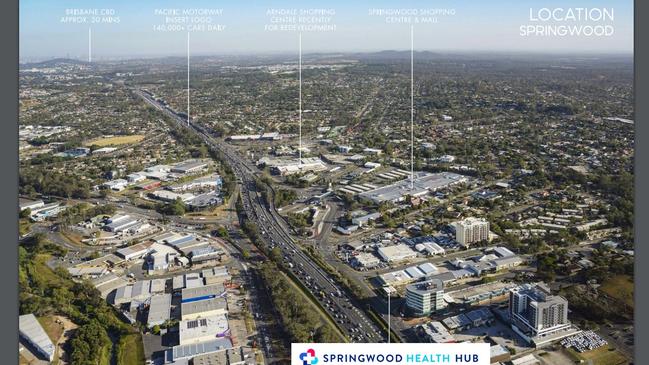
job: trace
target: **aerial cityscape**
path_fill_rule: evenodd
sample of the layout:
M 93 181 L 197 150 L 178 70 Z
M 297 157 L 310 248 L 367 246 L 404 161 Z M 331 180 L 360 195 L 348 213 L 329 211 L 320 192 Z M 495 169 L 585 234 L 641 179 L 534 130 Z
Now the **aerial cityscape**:
M 292 343 L 489 343 L 492 364 L 632 364 L 634 347 L 634 131 L 633 54 L 479 52 L 414 49 L 415 29 L 404 25 L 407 47 L 357 51 L 302 51 L 303 33 L 290 32 L 295 51 L 195 54 L 190 55 L 190 32 L 186 33 L 187 54 L 144 57 L 79 56 L 25 56 L 19 71 L 19 236 L 20 364 L 288 364 Z

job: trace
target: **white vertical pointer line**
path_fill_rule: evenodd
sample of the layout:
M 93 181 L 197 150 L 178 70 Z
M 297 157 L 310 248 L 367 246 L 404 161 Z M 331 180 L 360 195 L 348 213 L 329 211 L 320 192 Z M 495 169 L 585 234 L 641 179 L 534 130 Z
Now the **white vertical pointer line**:
M 411 67 L 411 185 L 410 183 L 411 191 L 414 187 L 414 70 L 413 64 L 414 54 L 414 34 L 413 27 L 412 24 L 410 28 L 411 42 L 411 61 L 410 59 Z
M 387 335 L 388 339 L 388 343 L 390 343 L 391 327 L 391 320 L 390 301 L 390 297 L 391 295 L 388 291 L 388 333 Z
M 91 28 L 89 28 L 88 31 L 88 61 L 89 63 L 92 62 L 92 35 Z
M 189 127 L 190 119 L 190 34 L 188 31 L 187 36 L 187 124 Z
M 302 36 L 299 32 L 299 63 L 298 67 L 299 77 L 299 165 L 303 164 L 302 163 Z

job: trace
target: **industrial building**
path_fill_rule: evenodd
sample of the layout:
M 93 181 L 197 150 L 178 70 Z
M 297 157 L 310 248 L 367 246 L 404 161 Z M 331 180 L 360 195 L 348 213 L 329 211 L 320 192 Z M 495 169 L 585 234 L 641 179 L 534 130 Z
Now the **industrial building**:
M 201 317 L 205 317 L 213 315 L 223 314 L 227 314 L 227 302 L 225 298 L 219 297 L 207 299 L 185 302 L 181 303 L 181 320 L 195 319 Z
M 206 285 L 217 284 L 223 284 L 231 280 L 231 276 L 225 266 L 218 266 L 220 267 L 215 267 L 204 269 L 201 273 L 204 279 Z
M 241 365 L 245 363 L 245 359 L 246 357 L 243 352 L 243 348 L 239 347 L 237 348 L 231 348 L 227 350 L 226 351 L 227 356 L 229 365 Z
M 19 336 L 30 344 L 45 358 L 50 361 L 54 361 L 55 351 L 55 347 L 51 340 L 43 328 L 34 315 L 30 313 L 31 314 L 19 315 Z
M 32 221 L 39 222 L 44 220 L 50 217 L 54 217 L 66 209 L 66 206 L 62 205 L 58 202 L 52 202 L 54 203 L 45 204 L 39 207 L 31 209 L 31 214 L 30 218 Z
M 138 173 L 133 173 L 126 176 L 128 182 L 131 183 L 135 183 L 140 182 L 146 179 L 146 177 L 145 176 Z
M 433 256 L 436 255 L 445 255 L 446 252 L 444 248 L 439 245 L 435 242 L 435 238 L 430 236 L 422 236 L 424 237 L 408 238 L 402 240 L 409 245 L 414 247 L 416 251 L 424 254 Z
M 192 365 L 228 365 L 226 351 L 220 351 L 218 352 L 210 353 L 197 356 L 192 359 Z
M 227 138 L 228 140 L 235 141 L 259 140 L 268 140 L 272 141 L 277 140 L 281 140 L 283 136 L 276 132 L 269 132 L 260 134 L 240 135 L 233 135 Z
M 226 337 L 218 338 L 210 341 L 183 345 L 178 345 L 169 350 L 168 349 L 167 360 L 172 363 L 186 359 L 188 360 L 202 355 L 220 352 L 232 348 L 232 343 L 230 339 Z
M 43 207 L 46 204 L 41 200 L 36 200 L 34 201 L 20 198 L 19 205 L 21 211 L 27 209 L 33 210 L 37 208 Z
M 74 147 L 76 148 L 69 149 L 63 152 L 57 153 L 53 156 L 67 157 L 76 158 L 87 156 L 90 152 L 90 148 L 84 147 Z
M 417 331 L 420 337 L 431 343 L 452 343 L 456 342 L 454 336 L 443 326 L 441 322 L 437 321 L 433 321 L 421 325 L 417 327 Z
M 150 288 L 151 290 L 151 281 L 147 280 L 142 281 L 138 281 L 131 285 L 127 285 L 116 289 L 115 295 L 113 301 L 113 305 L 118 305 L 135 301 L 143 302 L 148 299 L 151 295 Z
M 455 303 L 470 305 L 477 304 L 488 300 L 492 300 L 507 296 L 511 290 L 518 286 L 517 284 L 500 281 L 471 286 L 466 287 L 446 294 L 445 300 Z
M 194 319 L 180 321 L 179 326 L 179 344 L 183 345 L 208 341 L 213 339 L 227 336 L 230 333 L 227 316 L 224 314 L 216 314 L 218 315 L 205 316 Z
M 194 198 L 187 202 L 187 206 L 192 209 L 199 209 L 214 206 L 220 205 L 224 202 L 219 192 L 215 191 L 211 191 L 209 192 L 197 195 Z
M 209 242 L 205 240 L 201 240 L 200 237 L 194 236 L 196 235 L 187 234 L 185 235 L 174 235 L 170 237 L 161 240 L 187 256 L 192 250 L 196 249 L 209 246 Z
M 250 358 L 245 354 L 242 347 L 234 347 L 226 350 L 209 353 L 197 356 L 192 359 L 192 365 L 234 365 L 253 364 L 255 363 L 254 359 Z
M 157 188 L 161 186 L 161 182 L 159 181 L 151 181 L 147 182 L 144 182 L 136 186 L 136 189 L 143 190 L 152 190 Z
M 479 276 L 485 273 L 508 269 L 518 266 L 523 263 L 523 259 L 509 250 L 503 247 L 496 247 L 491 254 L 487 254 L 475 257 L 469 260 L 455 259 L 449 262 L 456 267 L 469 271 L 472 275 Z
M 116 233 L 121 232 L 130 228 L 138 224 L 139 221 L 135 218 L 128 215 L 117 214 L 107 219 L 105 223 L 104 229 L 110 232 L 114 232 Z
M 165 283 L 165 279 L 155 279 L 151 280 L 144 280 L 135 282 L 133 285 L 125 285 L 115 288 L 115 294 L 112 300 L 114 305 L 120 305 L 125 303 L 134 302 L 144 303 L 153 295 L 161 293 L 164 293 L 166 284 Z M 117 280 L 117 283 L 123 283 L 125 282 Z
M 427 195 L 429 193 L 468 181 L 466 177 L 458 174 L 445 172 L 443 173 L 437 173 L 417 172 L 412 180 L 408 179 L 402 180 L 395 183 L 365 192 L 358 194 L 361 199 L 366 199 L 374 203 L 379 204 L 385 202 L 391 202 L 395 203 L 403 201 L 407 196 L 416 197 Z
M 163 271 L 169 269 L 169 258 L 170 254 L 165 252 L 159 252 L 155 251 L 150 254 L 148 258 L 149 262 L 149 271 Z
M 397 180 L 402 180 L 402 179 L 410 177 L 411 175 L 409 171 L 407 171 L 399 169 L 396 169 L 391 171 L 378 174 L 376 176 L 384 180 L 390 181 Z
M 149 310 L 147 320 L 147 326 L 152 327 L 156 325 L 161 325 L 170 319 L 171 305 L 171 294 L 156 294 L 151 297 L 150 302 Z
M 314 157 L 298 159 L 273 159 L 265 157 L 257 161 L 257 165 L 265 166 L 269 167 L 272 173 L 275 174 L 284 176 L 304 172 L 315 172 L 327 170 L 327 166 L 319 157 Z
M 424 281 L 411 284 L 406 287 L 406 306 L 417 316 L 424 316 L 437 311 L 444 307 L 444 302 L 443 298 L 444 294 L 443 284 L 441 280 L 435 279 Z
M 411 248 L 404 244 L 397 244 L 390 246 L 382 247 L 378 248 L 377 252 L 382 259 L 388 263 L 401 261 L 414 258 L 417 256 L 417 252 L 412 250 Z
M 377 220 L 382 217 L 380 212 L 377 212 L 369 214 L 358 217 L 353 218 L 352 220 L 352 224 L 361 227 L 373 221 Z
M 151 242 L 143 242 L 137 244 L 119 249 L 116 251 L 116 255 L 123 258 L 127 260 L 137 259 L 145 257 L 151 250 L 153 243 Z
M 351 264 L 356 267 L 360 267 L 366 269 L 370 269 L 378 266 L 381 262 L 378 257 L 370 253 L 361 252 L 350 259 Z
M 204 300 L 219 297 L 225 295 L 225 288 L 223 284 L 212 284 L 198 287 L 186 288 L 182 290 L 182 303 L 189 302 Z
M 491 323 L 495 318 L 494 316 L 488 308 L 480 308 L 469 312 L 446 318 L 442 320 L 443 324 L 452 332 L 461 331 Z
M 143 171 L 145 172 L 140 172 L 140 173 L 145 175 L 146 178 L 154 180 L 165 181 L 169 179 L 169 172 L 167 171 Z
M 122 179 L 114 179 L 116 180 L 111 180 L 104 183 L 102 185 L 103 188 L 112 190 L 117 191 L 121 191 L 125 189 L 128 185 L 130 183 L 126 180 Z
M 195 194 L 187 193 L 178 194 L 174 192 L 166 190 L 158 190 L 152 192 L 148 194 L 151 198 L 159 200 L 165 202 L 174 202 L 178 199 L 185 203 L 189 202 L 195 198 Z
M 499 345 L 492 345 L 490 348 L 490 360 L 491 364 L 500 363 L 504 363 L 511 360 L 511 354 L 509 350 L 505 346 L 497 344 Z
M 215 248 L 211 246 L 206 246 L 208 247 L 203 247 L 194 249 L 189 252 L 188 256 L 190 257 L 192 264 L 196 264 L 208 261 L 216 260 L 220 260 L 224 252 Z
M 172 167 L 170 171 L 174 173 L 187 174 L 194 174 L 202 171 L 206 169 L 208 165 L 208 163 L 204 161 L 196 160 L 189 160 L 178 164 Z
M 87 266 L 85 267 L 71 267 L 67 268 L 67 270 L 71 276 L 76 277 L 83 277 L 96 278 L 101 276 L 109 272 L 105 266 Z
M 463 246 L 468 246 L 472 243 L 489 240 L 489 222 L 484 219 L 470 217 L 461 221 L 455 222 L 452 224 L 455 229 L 455 235 L 457 243 Z
M 117 148 L 113 147 L 103 147 L 98 149 L 92 150 L 92 155 L 99 155 L 111 153 L 117 150 Z
M 385 285 L 403 285 L 408 284 L 423 278 L 430 278 L 440 272 L 437 267 L 431 263 L 425 263 L 416 266 L 412 266 L 405 269 L 386 273 L 379 276 L 379 280 Z
M 214 188 L 218 188 L 222 186 L 222 178 L 217 174 L 210 174 L 210 175 L 198 178 L 194 180 L 187 182 L 175 184 L 167 187 L 166 188 L 174 192 L 179 191 L 183 191 L 195 189 Z
M 204 282 L 202 278 L 199 273 L 190 273 L 182 275 L 176 276 L 172 279 L 173 291 L 181 290 L 187 288 L 194 288 L 204 286 Z

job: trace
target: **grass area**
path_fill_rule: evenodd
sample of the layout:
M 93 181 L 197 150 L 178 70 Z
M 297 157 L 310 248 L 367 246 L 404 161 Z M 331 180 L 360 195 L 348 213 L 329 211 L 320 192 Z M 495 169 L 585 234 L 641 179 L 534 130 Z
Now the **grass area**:
M 21 353 L 19 356 L 19 360 L 18 364 L 21 365 L 29 365 L 30 363 Z
M 244 319 L 246 330 L 248 334 L 252 334 L 254 330 L 254 321 L 251 313 L 250 313 L 247 309 L 243 311 Z
M 294 277 L 295 280 L 293 280 L 284 273 L 280 272 L 295 289 L 299 292 L 305 297 L 305 301 L 309 302 L 315 309 L 320 315 L 321 319 L 323 320 L 323 324 L 326 324 L 332 327 L 339 336 L 341 342 L 348 342 L 347 338 L 343 335 L 336 323 L 333 320 L 324 310 L 319 304 L 314 296 L 302 286 L 295 282 L 296 278 Z
M 65 281 L 47 266 L 47 261 L 50 261 L 51 255 L 49 254 L 37 254 L 33 261 L 29 266 L 29 270 L 33 272 L 42 282 L 51 284 L 54 286 L 66 286 Z
M 572 349 L 567 349 L 570 356 L 578 361 L 582 360 L 585 362 L 592 361 L 592 365 L 624 365 L 629 363 L 626 357 L 612 347 L 607 346 L 603 346 L 597 349 L 581 353 L 576 352 Z
M 100 147 L 113 146 L 119 145 L 136 143 L 141 141 L 146 137 L 143 135 L 125 135 L 123 136 L 117 136 L 94 139 L 86 142 L 85 143 L 86 146 L 90 146 L 95 145 Z
M 207 209 L 199 211 L 193 212 L 189 212 L 185 215 L 188 216 L 199 216 L 197 217 L 203 216 L 207 217 L 210 216 L 217 217 L 228 214 L 229 213 L 227 203 L 215 207 L 211 209 Z M 236 214 L 236 211 L 235 213 L 232 214 Z
M 26 234 L 30 231 L 31 225 L 31 224 L 28 219 L 20 219 L 19 222 L 19 233 L 21 236 Z
M 633 309 L 634 303 L 634 284 L 632 278 L 628 275 L 615 275 L 604 281 L 599 289 L 601 291 L 607 295 L 620 301 Z
M 101 348 L 100 353 L 101 354 L 99 358 L 100 359 L 99 364 L 100 365 L 110 365 L 111 355 L 111 346 L 109 345 Z
M 118 364 L 125 365 L 138 365 L 144 363 L 145 359 L 143 344 L 141 335 L 138 333 L 134 333 L 121 337 L 118 350 Z
M 37 319 L 53 343 L 56 344 L 63 333 L 63 328 L 62 324 L 56 323 L 55 318 L 51 316 L 41 317 Z
M 63 231 L 59 233 L 62 237 L 72 244 L 78 246 L 85 246 L 85 244 L 81 241 L 83 238 L 81 235 L 67 231 Z
M 256 351 L 255 354 L 255 359 L 257 364 L 261 364 L 265 363 L 262 351 Z

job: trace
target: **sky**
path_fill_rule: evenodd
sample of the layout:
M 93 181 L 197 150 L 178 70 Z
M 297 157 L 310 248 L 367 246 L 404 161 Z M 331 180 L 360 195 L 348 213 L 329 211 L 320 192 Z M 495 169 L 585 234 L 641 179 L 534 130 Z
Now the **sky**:
M 190 51 L 193 55 L 292 53 L 298 50 L 298 31 L 267 31 L 264 26 L 271 23 L 271 18 L 266 13 L 268 9 L 332 9 L 335 13 L 330 24 L 335 25 L 335 31 L 320 32 L 302 31 L 302 48 L 304 53 L 323 52 L 367 52 L 385 50 L 410 50 L 410 23 L 387 23 L 385 17 L 369 15 L 369 9 L 450 9 L 454 15 L 438 16 L 436 24 L 413 24 L 413 46 L 416 51 L 459 52 L 529 52 L 552 53 L 633 53 L 633 0 L 606 0 L 495 0 L 491 1 L 441 0 L 416 1 L 410 0 L 343 0 L 324 1 L 302 0 L 265 1 L 253 0 L 237 1 L 169 0 L 20 0 L 20 61 L 38 60 L 62 57 L 86 59 L 89 53 L 89 28 L 91 28 L 91 51 L 93 60 L 185 55 L 187 51 L 187 30 L 162 32 L 154 28 L 164 18 L 154 15 L 154 9 L 173 8 L 198 8 L 223 9 L 223 15 L 212 19 L 226 28 L 218 32 L 192 32 L 190 39 Z M 534 14 L 541 8 L 613 8 L 615 20 L 604 22 L 547 22 L 542 25 L 597 26 L 610 25 L 613 29 L 613 35 L 602 37 L 570 36 L 520 36 L 520 25 L 537 24 L 530 20 L 530 8 Z M 61 20 L 68 8 L 113 8 L 120 20 L 118 24 L 64 24 Z

